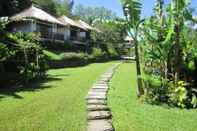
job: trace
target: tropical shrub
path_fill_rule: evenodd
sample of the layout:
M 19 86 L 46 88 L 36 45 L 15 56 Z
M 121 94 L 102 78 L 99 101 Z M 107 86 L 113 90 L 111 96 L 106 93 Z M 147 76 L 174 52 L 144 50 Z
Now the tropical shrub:
M 139 49 L 135 50 L 135 53 L 140 53 L 140 58 L 137 64 L 141 64 L 142 66 L 143 76 L 137 76 L 143 79 L 143 85 L 144 93 L 143 98 L 148 102 L 157 104 L 162 103 L 166 103 L 172 106 L 176 106 L 182 108 L 196 108 L 197 102 L 197 79 L 196 75 L 197 71 L 197 45 L 196 47 L 197 39 L 197 32 L 192 26 L 197 21 L 193 19 L 191 11 L 189 8 L 189 1 L 185 0 L 171 0 L 171 3 L 165 7 L 164 0 L 157 0 L 154 9 L 154 15 L 144 20 L 143 25 L 139 26 L 137 33 L 140 33 L 141 37 L 135 39 L 140 40 Z M 125 14 L 132 10 L 136 6 L 141 5 L 135 0 L 131 1 L 123 0 L 123 4 L 124 2 L 128 3 L 123 5 L 126 10 Z M 130 16 L 127 15 L 129 27 L 128 28 L 131 35 L 135 30 L 134 21 L 129 20 L 136 16 L 130 13 Z M 139 20 L 136 24 L 137 25 L 141 24 Z M 190 25 L 186 24 L 188 23 L 193 23 Z M 137 18 L 137 12 L 136 15 Z
M 61 59 L 61 60 L 66 61 L 77 61 L 86 62 L 87 60 L 87 55 L 84 53 L 77 53 L 73 52 L 69 52 L 67 53 L 63 53 L 60 55 Z
M 5 42 L 0 44 L 1 52 L 0 50 L 1 64 L 1 72 L 0 72 L 2 76 L 6 76 L 0 80 L 4 83 L 7 81 L 13 80 L 15 81 L 28 83 L 30 81 L 37 78 L 42 77 L 45 75 L 46 67 L 44 57 L 42 50 L 42 48 L 39 44 L 37 40 L 38 40 L 38 36 L 35 34 L 12 33 L 9 33 L 1 40 Z M 6 77 L 7 74 L 7 79 Z
M 95 46 L 92 50 L 92 54 L 95 59 L 96 60 L 100 60 L 105 59 L 106 52 L 104 52 L 99 48 L 95 48 Z

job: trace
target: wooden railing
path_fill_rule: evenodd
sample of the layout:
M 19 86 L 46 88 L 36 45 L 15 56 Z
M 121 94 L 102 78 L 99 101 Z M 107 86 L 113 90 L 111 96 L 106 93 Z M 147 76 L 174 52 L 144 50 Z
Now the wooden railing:
M 40 32 L 40 35 L 42 36 L 40 36 L 42 40 L 45 40 L 56 41 L 56 40 L 64 42 L 65 41 L 64 36 L 64 34 L 57 33 L 47 32 Z M 87 38 L 81 37 L 72 36 L 68 39 L 71 41 L 77 41 L 85 43 L 89 40 Z
M 72 41 L 78 41 L 83 42 L 87 42 L 87 39 L 85 38 L 79 37 L 75 37 L 71 36 L 70 39 Z
M 43 39 L 56 40 L 64 41 L 64 35 L 59 33 L 45 32 L 40 32 L 41 36 L 39 36 Z

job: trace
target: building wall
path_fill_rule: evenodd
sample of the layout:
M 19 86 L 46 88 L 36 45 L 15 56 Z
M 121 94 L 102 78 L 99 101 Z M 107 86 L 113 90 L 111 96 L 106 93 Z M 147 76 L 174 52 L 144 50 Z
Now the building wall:
M 15 32 L 22 32 L 27 33 L 32 32 L 32 23 L 30 22 L 19 22 L 21 23 L 16 23 L 12 25 L 12 31 Z
M 64 38 L 65 40 L 69 40 L 71 35 L 71 33 L 70 29 L 67 28 L 64 33 Z

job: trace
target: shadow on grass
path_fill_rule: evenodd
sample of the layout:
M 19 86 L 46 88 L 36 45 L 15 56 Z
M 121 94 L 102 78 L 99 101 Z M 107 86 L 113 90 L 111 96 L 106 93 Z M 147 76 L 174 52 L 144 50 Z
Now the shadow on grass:
M 25 85 L 20 85 L 9 87 L 1 87 L 0 90 L 0 100 L 9 96 L 10 96 L 16 99 L 22 99 L 24 98 L 17 93 L 24 92 L 34 92 L 42 90 L 53 87 L 50 85 L 46 85 L 46 83 L 53 81 L 58 81 L 63 79 L 59 78 L 55 78 L 59 75 L 55 76 L 57 75 L 51 75 L 44 78 L 43 78 L 39 80 L 35 81 Z M 65 75 L 63 76 L 67 76 L 69 75 Z

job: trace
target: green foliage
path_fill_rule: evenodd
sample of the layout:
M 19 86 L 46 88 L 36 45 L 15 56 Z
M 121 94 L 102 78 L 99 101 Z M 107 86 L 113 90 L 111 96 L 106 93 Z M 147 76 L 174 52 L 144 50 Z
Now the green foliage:
M 54 52 L 47 50 L 43 50 L 43 52 L 45 56 L 46 60 L 50 61 L 51 59 L 51 61 L 56 60 L 61 60 L 61 59 L 60 55 Z
M 6 0 L 1 0 L 0 3 L 0 17 L 3 16 L 10 16 L 23 10 L 27 8 L 31 5 L 31 1 L 29 0 L 8 0 L 4 1 Z
M 99 48 L 93 48 L 92 51 L 92 55 L 95 57 L 93 58 L 100 59 L 103 57 L 104 57 L 105 53 L 106 52 L 104 52 Z
M 99 32 L 99 33 L 95 31 L 93 32 L 91 32 L 92 43 L 94 44 L 94 47 L 100 48 L 104 51 L 105 51 L 109 58 L 110 57 L 114 57 L 120 55 L 124 43 L 123 42 L 126 35 L 126 28 L 123 22 L 118 20 L 116 21 L 98 21 L 94 23 L 95 27 L 101 30 L 103 32 Z
M 197 41 L 196 36 L 196 32 L 192 27 L 183 23 L 193 22 L 191 12 L 189 11 L 188 4 L 189 1 L 185 0 L 172 0 L 165 10 L 164 0 L 157 0 L 154 9 L 154 15 L 146 19 L 142 27 L 140 28 L 143 36 L 142 37 L 140 48 L 141 48 L 141 59 L 143 66 L 143 70 L 148 79 L 145 77 L 143 78 L 144 82 L 145 94 L 145 100 L 149 102 L 158 104 L 164 102 L 170 105 L 176 106 L 182 108 L 196 108 L 196 87 L 197 57 L 196 43 Z
M 10 56 L 8 47 L 4 44 L 2 43 L 0 43 L 0 62 L 3 62 L 7 60 L 7 58 L 8 60 Z
M 106 20 L 115 20 L 113 19 L 117 18 L 116 14 L 110 10 L 107 9 L 103 7 L 87 7 L 81 4 L 80 4 L 76 6 L 74 10 L 74 15 L 81 17 L 79 18 L 85 21 L 87 21 L 87 22 L 92 24 L 94 21 L 99 20 L 99 21 Z
M 108 105 L 110 108 L 113 116 L 112 121 L 116 131 L 178 131 L 192 131 L 197 129 L 196 119 L 197 117 L 197 109 L 192 109 L 186 110 L 188 109 L 171 108 L 164 103 L 162 103 L 159 105 L 154 105 L 139 101 L 143 98 L 137 99 L 135 93 L 137 90 L 135 87 L 136 83 L 137 85 L 136 78 L 137 80 L 136 73 L 135 63 L 125 63 L 121 64 L 110 82 L 110 87 L 112 88 L 108 93 Z
M 133 38 L 133 42 L 135 46 L 135 51 L 136 65 L 138 80 L 137 78 L 138 84 L 138 96 L 142 96 L 144 93 L 142 85 L 141 74 L 141 70 L 140 57 L 138 45 L 139 43 L 139 39 L 140 35 L 139 34 L 140 30 L 140 26 L 143 22 L 144 20 L 141 19 L 141 11 L 142 5 L 140 0 L 122 0 L 123 8 L 125 17 L 126 17 L 127 32 L 129 36 L 131 36 Z
M 0 54 L 2 62 L 1 66 L 3 70 L 1 70 L 1 74 L 6 74 L 6 72 L 14 73 L 15 74 L 20 77 L 12 78 L 12 79 L 24 82 L 26 83 L 33 79 L 44 76 L 46 68 L 44 57 L 44 55 L 42 51 L 42 49 L 37 41 L 38 37 L 37 35 L 32 33 L 28 34 L 16 33 L 9 33 L 5 36 L 4 41 L 9 44 L 3 44 L 2 42 L 1 46 L 0 44 L 1 50 Z M 6 79 L 9 81 L 9 78 Z
M 55 16 L 60 16 L 64 15 L 71 16 L 72 9 L 73 7 L 73 3 L 69 0 L 33 0 L 34 2 L 40 6 L 46 11 L 51 14 Z
M 61 60 L 65 61 L 69 61 L 67 62 L 72 61 L 77 61 L 86 62 L 87 58 L 86 54 L 82 53 L 69 52 L 67 53 L 63 53 L 60 55 L 61 59 Z
M 171 92 L 169 94 L 169 99 L 170 103 L 172 103 L 182 108 L 186 107 L 186 103 L 187 97 L 188 92 L 186 88 L 187 85 L 188 84 L 183 81 L 179 81 L 177 86 L 173 84 L 173 82 L 168 83 L 170 84 Z

